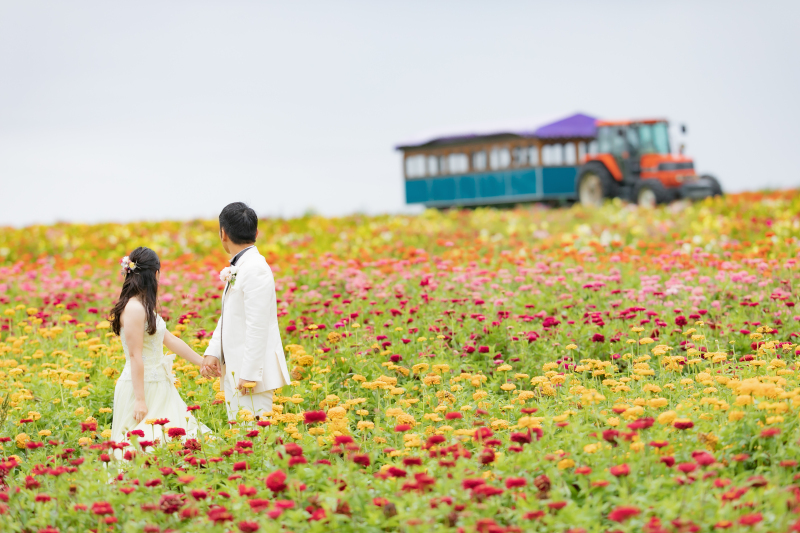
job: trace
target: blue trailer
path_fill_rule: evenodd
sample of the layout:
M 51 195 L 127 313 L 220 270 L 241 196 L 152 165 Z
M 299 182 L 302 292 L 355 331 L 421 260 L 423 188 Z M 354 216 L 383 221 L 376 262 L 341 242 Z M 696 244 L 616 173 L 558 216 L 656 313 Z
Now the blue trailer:
M 577 198 L 576 185 L 578 168 L 586 155 L 596 152 L 596 118 L 583 114 L 577 114 L 529 130 L 515 131 L 498 131 L 480 134 L 475 133 L 433 138 L 420 143 L 404 144 L 396 147 L 403 152 L 406 204 L 422 204 L 428 207 L 448 207 L 505 204 L 550 200 L 571 200 Z

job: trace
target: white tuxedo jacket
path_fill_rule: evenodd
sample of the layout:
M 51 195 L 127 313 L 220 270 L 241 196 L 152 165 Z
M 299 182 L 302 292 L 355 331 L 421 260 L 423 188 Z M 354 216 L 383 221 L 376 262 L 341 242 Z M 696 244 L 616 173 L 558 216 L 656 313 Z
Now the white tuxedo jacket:
M 253 393 L 277 389 L 291 382 L 281 341 L 277 313 L 275 286 L 272 271 L 264 258 L 254 246 L 240 256 L 236 265 L 238 269 L 233 284 L 227 284 L 222 297 L 222 313 L 205 354 L 220 358 L 224 349 L 223 377 L 231 370 L 237 383 L 239 378 L 257 383 Z

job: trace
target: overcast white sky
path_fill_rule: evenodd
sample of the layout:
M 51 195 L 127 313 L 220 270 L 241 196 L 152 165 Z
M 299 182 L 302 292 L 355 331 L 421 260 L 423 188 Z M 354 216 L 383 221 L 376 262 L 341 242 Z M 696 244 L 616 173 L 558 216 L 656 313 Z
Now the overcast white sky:
M 800 31 L 800 1 L 777 2 L 491 1 L 380 2 L 142 1 L 137 2 L 0 0 L 0 226 L 60 220 L 89 221 L 214 217 L 228 201 L 246 200 L 262 215 L 292 216 L 311 208 L 328 215 L 405 211 L 400 158 L 393 145 L 427 130 L 467 130 L 473 124 L 582 112 L 605 118 L 664 116 L 689 125 L 688 153 L 696 158 L 698 169 L 716 174 L 727 190 L 800 186 Z

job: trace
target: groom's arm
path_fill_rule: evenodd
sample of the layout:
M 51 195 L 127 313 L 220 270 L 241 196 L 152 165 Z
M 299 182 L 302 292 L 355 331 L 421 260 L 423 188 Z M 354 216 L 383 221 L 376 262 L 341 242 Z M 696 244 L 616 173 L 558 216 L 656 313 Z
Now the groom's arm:
M 268 269 L 255 269 L 246 276 L 239 276 L 240 281 L 244 282 L 242 288 L 243 294 L 246 329 L 244 355 L 239 377 L 246 381 L 263 381 L 263 367 L 269 343 L 269 329 L 271 313 L 275 313 L 275 287 L 273 277 Z

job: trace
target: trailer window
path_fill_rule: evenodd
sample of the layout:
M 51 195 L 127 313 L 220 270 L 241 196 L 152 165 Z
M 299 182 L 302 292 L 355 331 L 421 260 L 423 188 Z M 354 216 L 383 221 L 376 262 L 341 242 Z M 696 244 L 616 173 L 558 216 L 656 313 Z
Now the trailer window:
M 495 169 L 507 168 L 510 164 L 511 159 L 510 152 L 507 148 L 493 148 L 490 153 L 490 168 Z
M 487 159 L 486 152 L 482 150 L 483 151 L 478 151 L 473 154 L 473 168 L 476 170 L 485 170 L 487 165 Z
M 542 147 L 542 163 L 547 166 L 563 165 L 564 160 L 564 148 L 562 144 L 550 144 Z
M 529 155 L 529 162 L 531 166 L 535 166 L 539 165 L 539 151 L 537 146 L 533 146 L 528 149 Z
M 564 164 L 569 165 L 576 165 L 576 152 L 575 143 L 568 143 L 564 144 Z
M 467 155 L 462 153 L 457 153 L 448 155 L 448 169 L 451 174 L 463 173 L 469 171 L 469 159 Z
M 528 152 L 527 148 L 518 147 L 513 149 L 512 156 L 513 154 L 513 162 L 516 167 L 525 166 L 528 164 Z
M 428 156 L 427 161 L 427 175 L 432 176 L 438 175 L 439 171 L 438 158 L 437 156 Z
M 413 178 L 424 177 L 426 173 L 425 163 L 426 165 L 425 155 L 413 155 L 415 156 L 410 156 L 405 159 L 405 172 L 407 178 Z

